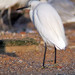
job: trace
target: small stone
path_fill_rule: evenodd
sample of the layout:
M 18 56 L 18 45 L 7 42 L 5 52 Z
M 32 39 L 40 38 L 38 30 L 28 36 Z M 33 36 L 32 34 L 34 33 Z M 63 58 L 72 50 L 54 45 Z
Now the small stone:
M 1 31 L 1 34 L 4 35 L 6 33 L 3 31 Z
M 32 68 L 32 66 L 29 67 Z
M 70 49 L 74 49 L 73 48 L 75 49 L 75 46 L 69 46 Z
M 15 34 L 17 33 L 13 33 L 13 36 L 17 35 Z
M 21 63 L 24 61 L 22 60 L 17 61 L 20 63 Z
M 40 44 L 44 44 L 44 41 L 41 41 Z
M 20 36 L 24 37 L 26 35 L 23 34 Z
M 40 50 L 39 49 L 38 45 L 36 48 L 36 51 Z
M 55 74 L 58 75 L 67 75 L 65 74 Z
M 16 51 L 11 52 L 14 53 L 16 53 Z
M 34 74 L 29 74 L 32 75 Z
M 0 65 L 0 68 L 2 68 L 2 65 Z
M 58 68 L 59 71 L 62 71 L 62 69 Z
M 27 67 L 28 69 L 27 64 L 25 68 L 27 69 Z

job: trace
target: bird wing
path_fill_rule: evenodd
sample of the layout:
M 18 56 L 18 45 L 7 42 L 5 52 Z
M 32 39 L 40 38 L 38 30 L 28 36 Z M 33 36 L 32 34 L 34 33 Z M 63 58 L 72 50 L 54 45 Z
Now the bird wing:
M 33 15 L 34 13 L 33 21 L 38 31 L 42 37 L 45 42 L 51 43 L 58 47 L 58 48 L 62 49 L 62 47 L 64 48 L 66 42 L 64 41 L 66 41 L 65 37 L 64 30 L 61 20 L 59 16 L 53 7 L 48 4 L 44 4 L 40 5 L 35 9 Z M 62 44 L 64 46 L 61 47 Z

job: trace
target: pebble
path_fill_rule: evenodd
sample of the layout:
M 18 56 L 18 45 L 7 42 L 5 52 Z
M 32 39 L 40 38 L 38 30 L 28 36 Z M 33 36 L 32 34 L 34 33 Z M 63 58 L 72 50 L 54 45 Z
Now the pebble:
M 44 41 L 41 41 L 40 44 L 44 44 Z
M 61 71 L 63 70 L 58 68 L 59 71 Z
M 2 68 L 2 65 L 0 65 L 0 68 Z
M 20 60 L 17 62 L 22 63 L 23 63 L 23 60 Z
M 55 75 L 67 75 L 65 74 L 58 74 L 58 73 Z
M 32 68 L 32 66 L 29 67 Z
M 1 31 L 1 34 L 4 35 L 6 33 L 3 31 Z
M 34 74 L 29 74 L 32 75 Z
M 12 53 L 16 53 L 16 51 L 12 51 Z
M 24 37 L 26 35 L 23 34 L 20 36 Z
M 13 36 L 17 35 L 15 34 L 17 33 L 13 33 Z
M 75 46 L 69 46 L 70 49 L 74 49 L 73 48 L 75 49 Z

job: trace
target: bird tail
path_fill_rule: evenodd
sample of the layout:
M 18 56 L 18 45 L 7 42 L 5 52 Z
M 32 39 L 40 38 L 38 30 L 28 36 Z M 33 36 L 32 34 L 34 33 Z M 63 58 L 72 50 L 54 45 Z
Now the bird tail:
M 59 50 L 65 50 L 67 45 L 68 45 L 66 37 L 63 41 L 62 37 L 57 43 L 55 47 Z

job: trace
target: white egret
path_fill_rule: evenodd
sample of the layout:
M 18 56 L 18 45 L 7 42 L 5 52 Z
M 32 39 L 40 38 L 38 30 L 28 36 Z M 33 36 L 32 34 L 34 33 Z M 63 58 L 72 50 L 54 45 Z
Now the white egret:
M 41 36 L 45 43 L 45 49 L 43 61 L 43 67 L 46 67 L 44 66 L 45 62 L 45 57 L 46 55 L 47 45 L 46 46 L 47 42 L 50 46 L 52 44 L 55 48 L 55 64 L 56 62 L 56 48 L 59 50 L 66 49 L 64 48 L 68 45 L 67 44 L 66 38 L 63 25 L 60 17 L 56 11 L 51 5 L 46 2 L 34 1 L 30 1 L 28 4 L 29 7 L 30 5 L 29 9 L 30 7 L 30 17 L 37 30 Z

